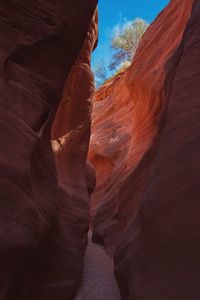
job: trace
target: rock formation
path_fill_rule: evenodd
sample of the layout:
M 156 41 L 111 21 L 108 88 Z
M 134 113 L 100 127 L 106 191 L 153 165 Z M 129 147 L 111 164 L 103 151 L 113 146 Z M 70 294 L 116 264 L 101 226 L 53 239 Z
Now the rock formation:
M 199 110 L 200 54 L 200 0 L 172 0 L 166 8 L 156 19 L 145 33 L 130 67 L 109 81 L 94 94 L 93 75 L 90 68 L 90 56 L 97 43 L 97 0 L 80 0 L 72 1 L 62 0 L 42 1 L 8 0 L 0 3 L 0 89 L 1 93 L 0 128 L 1 139 L 0 156 L 0 300 L 72 300 L 81 276 L 90 218 L 89 203 L 93 228 L 93 240 L 104 245 L 107 251 L 114 259 L 116 276 L 123 300 L 198 300 L 200 292 L 199 284 L 200 272 L 199 214 L 200 210 L 199 201 L 200 187 L 198 178 L 200 170 L 199 155 L 200 149 Z M 92 129 L 90 130 L 93 95 Z
M 199 257 L 200 245 L 198 240 L 199 230 L 198 214 L 200 210 L 198 200 L 200 194 L 198 177 L 200 166 L 198 162 L 199 144 L 199 127 L 198 123 L 199 113 L 198 107 L 199 99 L 199 69 L 200 1 L 184 0 L 172 0 L 166 8 L 157 18 L 146 32 L 137 51 L 136 55 L 129 69 L 104 85 L 96 94 L 94 108 L 94 119 L 92 123 L 92 134 L 89 157 L 96 169 L 97 179 L 97 187 L 92 196 L 92 211 L 94 222 L 93 240 L 104 244 L 108 252 L 115 257 L 115 273 L 121 292 L 122 300 L 165 300 L 188 299 L 197 300 L 199 296 Z
M 96 6 L 96 0 L 86 0 L 68 1 L 64 0 L 42 1 L 9 0 L 0 2 L 0 65 L 1 69 L 0 82 L 0 97 L 1 101 L 0 120 L 0 133 L 1 137 L 0 154 L 0 196 L 1 200 L 0 221 L 0 300 L 45 300 L 71 299 L 73 295 L 81 274 L 86 239 L 88 207 L 86 203 L 88 195 L 88 190 L 86 186 L 85 161 L 89 136 L 89 110 L 90 104 L 85 105 L 92 92 L 92 78 L 89 68 L 89 57 L 96 40 L 96 18 L 91 22 Z M 75 61 L 81 66 L 75 67 L 68 77 L 71 84 L 69 90 L 72 94 L 73 100 L 66 116 L 68 129 L 75 133 L 69 135 L 71 146 L 63 163 L 69 163 L 66 173 L 68 177 L 66 183 L 62 184 L 62 169 L 58 167 L 59 183 L 57 179 L 54 156 L 51 146 L 51 129 L 59 103 L 63 93 L 64 83 Z M 84 90 L 81 99 L 75 98 L 73 85 L 77 75 L 78 87 Z M 78 105 L 84 106 L 84 110 L 75 121 L 73 114 Z M 79 174 L 76 192 L 74 197 L 75 184 L 74 179 L 75 174 Z M 80 78 L 84 73 L 86 84 L 80 85 Z M 80 202 L 80 216 L 74 207 Z M 72 157 L 71 152 L 75 144 L 77 148 Z M 85 50 L 80 53 L 85 40 Z M 80 134 L 75 131 L 80 129 Z
M 108 248 L 112 248 L 114 235 L 119 232 L 118 227 L 123 228 L 129 220 L 136 212 L 138 207 L 140 194 L 143 190 L 143 183 L 148 175 L 148 162 L 140 165 L 141 171 L 138 170 L 138 164 L 145 153 L 149 148 L 158 129 L 158 122 L 164 102 L 164 87 L 166 74 L 165 65 L 168 60 L 180 43 L 184 30 L 190 15 L 192 4 L 191 0 L 182 1 L 182 2 L 176 0 L 170 2 L 166 9 L 161 13 L 148 29 L 141 42 L 133 62 L 127 71 L 120 74 L 97 91 L 95 95 L 95 100 L 93 112 L 92 130 L 89 157 L 89 159 L 95 167 L 97 175 L 97 186 L 94 194 L 92 195 L 91 208 L 93 216 L 97 212 L 95 220 L 95 227 L 93 236 L 94 240 L 103 240 Z M 136 186 L 141 185 L 141 189 L 133 187 L 133 177 Z M 128 195 L 133 193 L 134 202 Z M 109 236 L 112 236 L 112 240 L 109 246 Z M 138 172 L 138 176 L 134 176 L 133 172 Z M 150 156 L 146 160 L 151 160 Z M 127 184 L 130 186 L 127 190 Z
M 59 184 L 65 192 L 68 195 L 63 204 L 65 216 L 64 215 L 63 226 L 65 226 L 65 238 L 70 240 L 69 245 L 64 249 L 70 252 L 71 246 L 73 249 L 69 263 L 70 277 L 68 278 L 72 281 L 74 272 L 74 279 L 76 280 L 82 269 L 85 250 L 87 243 L 87 235 L 89 224 L 89 194 L 93 191 L 95 184 L 95 174 L 92 165 L 88 162 L 86 163 L 89 145 L 92 102 L 94 94 L 94 78 L 90 66 L 90 57 L 97 41 L 97 11 L 95 11 L 84 43 L 81 51 L 66 81 L 62 99 L 56 115 L 52 129 L 52 144 L 56 160 L 58 179 Z

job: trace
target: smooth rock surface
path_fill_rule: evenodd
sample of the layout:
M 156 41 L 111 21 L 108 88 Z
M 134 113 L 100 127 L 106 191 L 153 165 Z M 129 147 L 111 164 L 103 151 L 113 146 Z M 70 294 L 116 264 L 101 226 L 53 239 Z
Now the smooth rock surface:
M 199 241 L 200 225 L 199 219 L 200 209 L 199 201 L 200 189 L 199 179 L 200 167 L 199 163 L 200 143 L 199 116 L 200 92 L 199 86 L 200 78 L 200 1 L 186 1 L 172 0 L 145 33 L 132 64 L 126 72 L 121 74 L 99 90 L 95 97 L 99 100 L 99 118 L 94 119 L 92 130 L 94 137 L 91 141 L 91 150 L 89 158 L 96 168 L 97 180 L 97 190 L 93 193 L 94 203 L 94 231 L 93 240 L 105 245 L 108 253 L 114 255 L 115 273 L 120 288 L 122 300 L 189 300 L 198 300 L 200 293 L 199 283 L 200 273 L 200 245 Z M 120 138 L 123 125 L 126 131 L 131 122 L 132 130 L 130 134 L 129 145 L 120 144 L 116 139 L 116 147 L 107 143 L 99 143 L 95 135 L 100 136 L 103 140 L 117 136 L 110 125 L 110 132 L 112 136 L 108 135 L 109 130 L 106 126 L 107 121 L 115 124 L 115 128 L 119 128 Z M 132 117 L 128 123 L 117 125 L 118 120 L 126 120 L 126 116 L 121 117 L 119 102 L 124 112 L 125 97 L 130 97 L 129 101 L 133 101 Z M 104 101 L 118 106 L 119 111 L 112 110 L 108 115 L 104 106 Z M 122 152 L 122 160 L 117 160 Z M 128 148 L 127 155 L 123 150 Z
M 69 245 L 64 249 L 72 253 L 68 260 L 69 270 L 69 280 L 72 284 L 74 280 L 80 279 L 80 275 L 83 267 L 83 259 L 87 242 L 87 235 L 89 224 L 89 193 L 94 189 L 95 183 L 95 174 L 90 164 L 86 162 L 89 144 L 92 103 L 94 91 L 94 78 L 90 66 L 90 56 L 96 44 L 98 31 L 97 28 L 97 21 L 98 19 L 96 9 L 91 20 L 83 46 L 66 80 L 64 89 L 62 99 L 56 114 L 52 129 L 52 142 L 56 163 L 58 178 L 58 182 L 67 195 L 66 199 L 62 206 L 66 208 L 64 217 L 62 224 L 65 235 L 65 239 L 69 241 Z
M 84 232 L 83 227 L 77 225 L 79 221 L 73 213 L 70 197 L 66 190 L 58 186 L 58 181 L 53 152 L 51 146 L 51 127 L 62 96 L 65 81 L 82 48 L 87 35 L 90 23 L 96 8 L 97 0 L 79 0 L 75 1 L 57 0 L 37 0 L 33 1 L 19 0 L 9 0 L 0 2 L 0 134 L 1 138 L 0 149 L 0 292 L 0 300 L 64 300 L 71 299 L 74 294 L 77 283 L 80 279 L 86 242 L 84 236 L 82 244 L 73 242 L 73 227 L 80 229 L 78 237 L 82 237 Z M 77 252 L 77 243 L 79 247 Z
M 180 46 L 169 61 L 166 82 L 166 101 L 167 105 L 163 113 L 157 146 L 157 152 L 152 165 L 152 171 L 143 195 L 139 212 L 135 221 L 130 222 L 122 239 L 115 258 L 116 268 L 116 274 L 121 287 L 122 299 L 151 300 L 178 300 L 198 300 L 200 293 L 199 281 L 200 277 L 200 243 L 199 239 L 200 229 L 200 205 L 199 201 L 200 189 L 200 162 L 199 158 L 200 148 L 200 127 L 199 123 L 200 113 L 199 107 L 200 103 L 200 13 L 200 0 L 194 2 L 194 5 L 191 18 L 187 26 Z
M 179 45 L 191 13 L 193 0 L 172 0 L 164 10 L 148 28 L 141 41 L 131 66 L 127 70 L 108 82 L 95 93 L 95 97 L 89 155 L 89 159 L 96 169 L 96 188 L 91 197 L 91 210 L 94 221 L 93 241 L 104 243 L 108 252 L 113 255 L 116 245 L 128 223 L 133 220 L 138 211 L 145 185 L 151 170 L 151 163 L 154 159 L 155 153 L 151 146 L 159 129 L 159 121 L 165 102 L 165 93 L 166 63 Z

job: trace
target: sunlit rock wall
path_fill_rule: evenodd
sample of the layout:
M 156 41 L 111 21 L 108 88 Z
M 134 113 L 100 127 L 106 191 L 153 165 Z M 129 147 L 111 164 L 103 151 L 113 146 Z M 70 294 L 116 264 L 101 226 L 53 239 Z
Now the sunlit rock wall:
M 199 197 L 200 193 L 199 176 L 200 168 L 199 155 L 200 151 L 199 108 L 200 98 L 199 93 L 200 71 L 200 0 L 194 2 L 194 6 L 191 18 L 186 28 L 183 39 L 166 66 L 165 97 L 166 106 L 160 119 L 159 133 L 151 150 L 155 153 L 150 175 L 142 196 L 140 208 L 136 220 L 132 219 L 128 225 L 118 246 L 115 258 L 116 274 L 120 287 L 123 299 L 153 300 L 158 299 L 166 300 L 170 299 L 197 300 L 199 296 L 200 261 L 199 260 L 200 244 L 199 240 L 200 226 L 199 216 L 200 210 Z
M 97 182 L 95 191 L 91 197 L 91 208 L 94 224 L 93 240 L 106 245 L 108 252 L 112 254 L 118 241 L 129 222 L 133 220 L 138 211 L 145 185 L 151 169 L 151 164 L 155 156 L 155 150 L 151 146 L 160 126 L 159 122 L 161 113 L 166 101 L 164 88 L 167 71 L 166 64 L 180 43 L 186 25 L 190 16 L 193 1 L 189 0 L 181 1 L 173 0 L 150 26 L 144 35 L 131 65 L 127 70 L 105 84 L 95 94 L 89 159 L 96 168 Z
M 200 148 L 199 112 L 200 50 L 200 1 L 181 1 L 173 0 L 169 4 L 148 29 L 143 38 L 132 64 L 127 71 L 121 74 L 101 88 L 96 94 L 90 151 L 89 159 L 96 168 L 97 180 L 97 187 L 91 198 L 94 227 L 93 240 L 104 244 L 109 254 L 114 255 L 115 267 L 115 274 L 124 300 L 177 300 L 197 300 L 199 296 L 200 263 L 199 259 L 200 245 L 199 241 L 200 225 L 199 217 L 200 209 L 199 201 L 200 187 L 198 178 L 200 170 L 199 158 Z M 109 112 L 108 105 L 112 107 Z M 124 138 L 124 142 L 119 141 Z

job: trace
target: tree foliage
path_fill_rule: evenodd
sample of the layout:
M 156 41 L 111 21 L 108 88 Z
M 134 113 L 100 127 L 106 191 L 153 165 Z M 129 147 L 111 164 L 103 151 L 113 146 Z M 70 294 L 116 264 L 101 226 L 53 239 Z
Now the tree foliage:
M 96 79 L 96 83 L 97 87 L 99 86 L 106 81 L 107 77 L 108 77 L 106 64 L 104 60 L 102 59 L 98 61 L 95 65 L 93 69 L 94 74 Z
M 94 66 L 93 70 L 96 79 L 96 83 L 97 87 L 104 83 L 108 78 L 108 74 L 110 74 L 110 78 L 115 76 L 125 69 L 130 65 L 142 37 L 149 25 L 147 22 L 140 18 L 136 18 L 136 19 L 132 21 L 120 26 L 115 34 L 111 39 L 110 45 L 113 50 L 113 54 L 109 65 L 108 67 L 103 59 L 99 60 Z
M 117 34 L 114 35 L 111 41 L 111 46 L 114 51 L 114 53 L 112 57 L 112 60 L 109 66 L 109 70 L 114 70 L 118 67 L 124 62 L 128 61 L 131 62 L 136 52 L 137 48 L 144 33 L 148 27 L 148 23 L 142 19 L 137 17 L 134 21 L 130 22 L 129 22 L 118 30 Z

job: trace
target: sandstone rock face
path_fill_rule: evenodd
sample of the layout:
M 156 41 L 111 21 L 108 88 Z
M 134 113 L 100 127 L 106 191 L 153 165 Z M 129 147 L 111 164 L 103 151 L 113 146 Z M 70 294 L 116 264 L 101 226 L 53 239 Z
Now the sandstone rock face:
M 95 191 L 91 196 L 91 214 L 93 221 L 97 210 L 101 204 L 105 201 L 107 213 L 108 211 L 108 205 L 112 206 L 112 202 L 109 197 L 112 197 L 118 187 L 116 181 L 117 177 L 112 175 L 117 173 L 117 167 L 122 173 L 122 168 L 125 168 L 126 158 L 131 137 L 132 128 L 131 123 L 133 104 L 128 95 L 127 89 L 124 85 L 123 74 L 120 74 L 113 83 L 109 83 L 96 92 L 92 116 L 92 129 L 90 143 L 90 148 L 88 157 L 95 168 L 97 181 Z M 107 220 L 107 215 L 102 214 L 103 222 Z M 108 212 L 112 211 L 112 207 L 110 207 Z
M 86 220 L 87 211 L 86 202 L 86 181 L 83 173 L 85 152 L 87 148 L 88 138 L 84 139 L 82 148 L 74 154 L 76 163 L 72 172 L 77 173 L 77 167 L 81 169 L 81 183 L 77 187 L 83 199 L 84 204 L 81 208 L 80 216 L 76 219 L 76 212 L 72 211 L 73 204 L 72 193 L 74 186 L 74 174 L 67 172 L 68 179 L 65 185 L 58 186 L 53 152 L 51 146 L 51 127 L 63 92 L 64 82 L 80 52 L 88 32 L 89 25 L 95 10 L 97 1 L 93 0 L 66 1 L 62 0 L 50 1 L 23 1 L 10 0 L 0 3 L 0 71 L 0 97 L 1 101 L 0 120 L 0 133 L 1 137 L 0 154 L 0 196 L 1 200 L 0 219 L 0 300 L 6 300 L 45 300 L 71 299 L 80 276 L 86 239 L 84 233 L 87 229 Z M 84 96 L 88 99 L 89 91 L 84 90 L 79 103 L 75 100 L 74 106 L 84 105 Z M 67 117 L 69 126 L 73 129 L 75 122 L 70 114 L 74 109 L 71 103 L 71 108 Z M 85 131 L 87 135 L 89 121 L 88 104 L 83 113 L 87 124 Z M 75 138 L 79 148 L 81 135 L 74 135 L 71 140 L 73 148 L 76 143 Z M 90 35 L 91 40 L 87 49 L 88 61 L 95 34 Z M 82 71 L 90 75 L 89 64 L 85 63 Z M 78 228 L 77 240 L 73 239 L 74 227 Z M 92 82 L 92 77 L 88 76 L 86 80 Z M 70 77 L 79 76 L 79 72 Z M 68 168 L 71 170 L 73 160 Z M 58 172 L 60 184 L 60 168 Z M 80 157 L 80 165 L 77 164 Z
M 179 1 L 173 0 L 158 17 L 145 34 L 133 62 L 128 71 L 120 75 L 113 81 L 102 87 L 97 93 L 95 106 L 97 111 L 92 126 L 92 137 L 89 157 L 96 169 L 97 179 L 97 189 L 92 196 L 94 200 L 94 230 L 93 239 L 104 243 L 109 254 L 114 254 L 115 264 L 115 273 L 121 292 L 122 300 L 177 300 L 198 300 L 200 292 L 199 284 L 200 272 L 199 258 L 200 246 L 199 239 L 200 223 L 199 219 L 200 207 L 198 199 L 200 193 L 199 176 L 200 168 L 199 159 L 200 143 L 199 116 L 200 46 L 200 1 Z M 108 118 L 108 123 L 112 122 L 118 131 L 112 132 L 113 127 L 105 126 Z M 119 139 L 115 139 L 115 147 L 109 143 L 109 139 L 119 135 Z M 118 108 L 107 113 L 109 104 Z M 124 134 L 127 138 L 124 143 L 120 141 Z M 104 142 L 98 144 L 100 136 Z M 128 123 L 121 124 L 128 118 Z M 129 116 L 124 116 L 121 110 Z M 126 105 L 130 106 L 126 112 Z M 121 154 L 122 158 L 118 160 Z
M 199 109 L 200 98 L 199 93 L 200 71 L 200 0 L 194 2 L 192 15 L 179 48 L 172 57 L 168 65 L 166 84 L 166 101 L 167 105 L 161 119 L 162 123 L 158 137 L 158 141 L 154 146 L 156 150 L 155 158 L 152 164 L 151 172 L 142 197 L 140 209 L 136 220 L 132 220 L 128 226 L 119 246 L 115 259 L 116 265 L 116 275 L 120 284 L 123 299 L 153 300 L 158 299 L 166 300 L 170 299 L 195 300 L 199 299 L 200 290 L 199 286 L 200 270 L 200 262 L 199 258 L 200 246 L 199 238 L 200 224 L 199 217 L 200 209 L 199 200 L 200 190 L 199 179 L 200 165 L 199 161 L 200 139 L 199 121 L 200 116 Z
M 155 150 L 151 146 L 158 132 L 160 116 L 166 101 L 164 90 L 166 74 L 166 63 L 180 43 L 186 25 L 190 16 L 193 1 L 189 0 L 182 1 L 178 0 L 173 0 L 152 24 L 144 35 L 132 64 L 126 72 L 120 74 L 101 88 L 96 93 L 93 113 L 92 130 L 89 159 L 95 167 L 97 178 L 96 188 L 91 198 L 91 209 L 94 221 L 93 240 L 105 244 L 109 253 L 113 254 L 116 245 L 130 221 L 134 219 L 139 209 L 143 192 L 151 170 L 151 164 L 155 157 Z
M 93 167 L 89 162 L 86 164 L 89 145 L 92 102 L 94 94 L 94 78 L 90 66 L 90 57 L 97 41 L 97 11 L 95 11 L 84 43 L 81 51 L 66 81 L 62 99 L 55 118 L 52 130 L 52 144 L 56 160 L 58 179 L 59 184 L 65 192 L 67 196 L 63 204 L 66 208 L 66 216 L 63 224 L 65 227 L 66 239 L 69 239 L 69 250 L 73 247 L 70 263 L 70 280 L 73 279 L 74 266 L 76 266 L 74 277 L 77 278 L 77 273 L 80 274 L 83 263 L 83 257 L 87 243 L 87 235 L 89 223 L 89 194 L 94 190 L 95 184 L 95 172 Z

